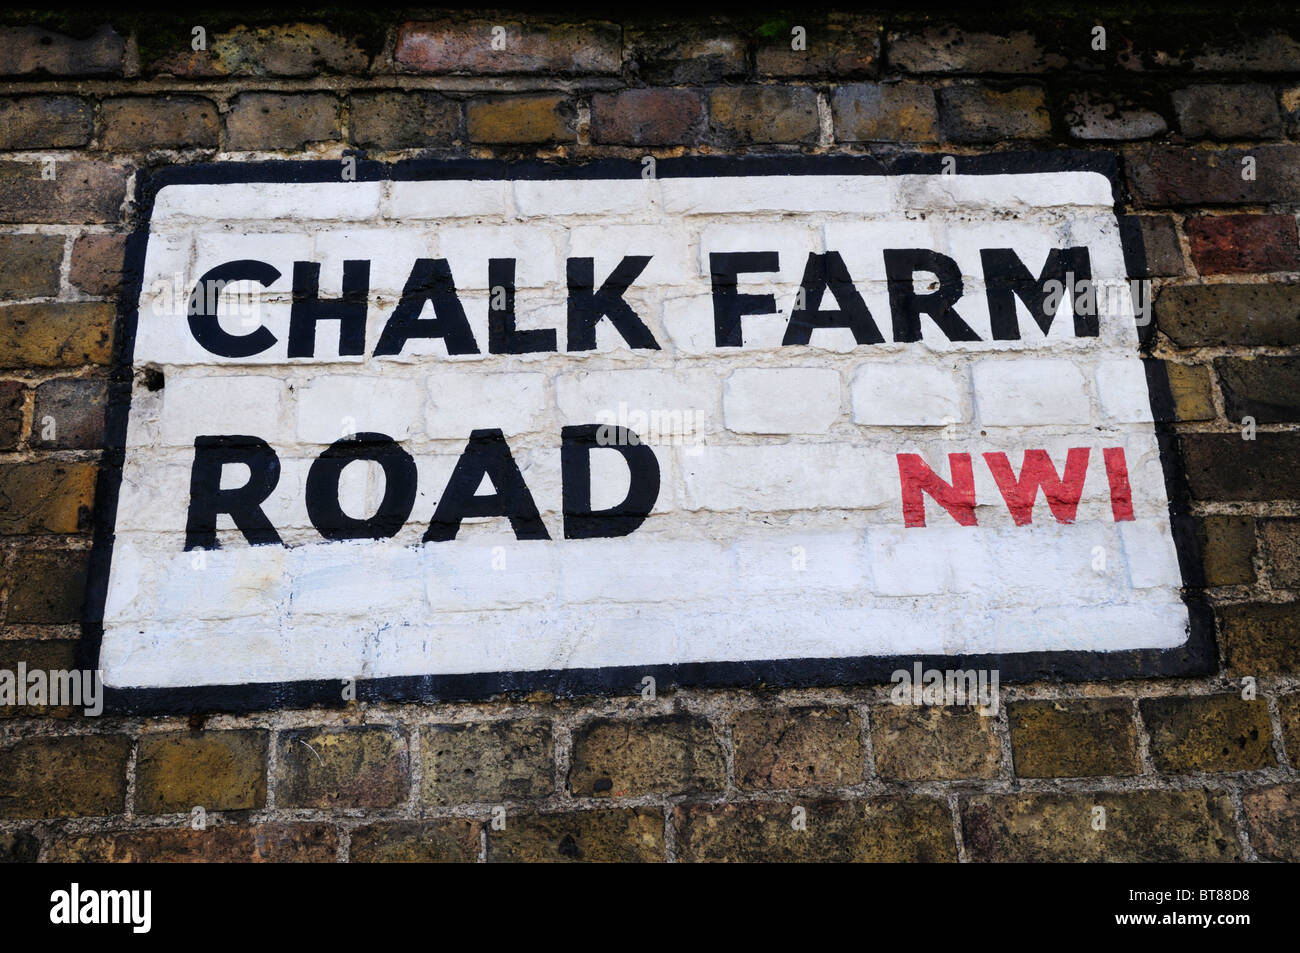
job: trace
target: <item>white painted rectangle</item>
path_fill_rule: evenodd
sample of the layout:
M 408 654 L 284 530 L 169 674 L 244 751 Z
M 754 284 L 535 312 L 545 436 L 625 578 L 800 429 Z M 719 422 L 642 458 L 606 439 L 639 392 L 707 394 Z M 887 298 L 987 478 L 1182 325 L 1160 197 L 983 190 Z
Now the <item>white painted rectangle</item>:
M 167 184 L 154 202 L 144 260 L 132 364 L 161 371 L 165 386 L 152 392 L 135 376 L 105 599 L 100 663 L 110 687 L 156 688 L 818 659 L 1174 649 L 1189 641 L 1189 624 L 1109 180 L 1092 171 L 973 175 L 685 175 L 673 177 Z M 329 541 L 321 535 L 304 500 L 310 471 L 328 444 L 357 432 L 391 436 L 415 462 L 415 499 L 390 538 Z M 593 423 L 637 431 L 659 464 L 660 489 L 641 525 L 623 537 L 565 538 L 561 431 Z M 217 516 L 215 549 L 185 550 L 196 436 L 258 436 L 278 457 L 280 476 L 262 508 L 281 541 L 253 546 L 228 515 Z M 1045 334 L 1016 298 L 1019 339 L 995 339 L 981 251 L 1010 247 L 1036 278 L 1050 250 L 1085 247 L 1095 283 L 1125 290 L 1099 297 L 1096 336 L 1077 336 L 1065 301 Z M 472 430 L 500 429 L 550 539 L 519 539 L 506 517 L 468 516 L 453 540 L 422 541 Z M 964 290 L 954 309 L 977 340 L 953 340 L 931 315 L 920 316 L 920 340 L 899 339 L 884 249 L 927 249 L 953 261 Z M 448 338 L 411 338 L 399 354 L 375 353 L 418 259 L 446 261 L 475 351 L 454 353 Z M 339 320 L 318 321 L 312 356 L 289 356 L 296 261 L 318 264 L 321 301 L 341 296 L 347 259 L 370 261 L 362 353 L 343 353 Z M 623 298 L 658 347 L 632 348 L 608 317 L 597 323 L 593 347 L 576 351 L 568 333 L 570 260 L 593 258 L 596 288 L 630 255 L 650 256 Z M 814 328 L 807 343 L 784 343 L 810 255 L 837 254 L 883 340 L 861 344 L 849 326 Z M 279 277 L 242 286 L 244 311 L 227 291 L 218 325 L 230 337 L 268 330 L 275 343 L 244 357 L 210 353 L 192 331 L 188 293 L 208 270 L 236 259 L 267 262 Z M 1061 522 L 1040 491 L 1018 525 L 985 455 L 1003 454 L 1019 475 L 1026 450 L 1044 450 L 1059 474 L 1072 447 L 1090 451 L 1073 519 Z M 899 454 L 918 454 L 940 479 L 956 482 L 949 454 L 970 455 L 977 525 L 963 525 L 926 494 L 923 526 L 905 524 Z M 741 318 L 742 346 L 719 343 L 715 329 L 714 254 L 773 253 L 772 267 L 735 275 L 734 293 L 772 301 Z M 515 259 L 515 329 L 555 348 L 493 354 L 491 259 Z M 339 480 L 341 509 L 355 520 L 375 513 L 387 488 L 375 466 L 350 463 Z M 592 508 L 617 505 L 632 483 L 618 452 L 601 446 L 591 453 Z M 1128 471 L 1132 518 L 1119 519 L 1103 451 L 1121 450 Z M 238 464 L 223 470 L 221 489 L 237 489 L 250 475 Z M 826 289 L 820 307 L 825 315 L 846 305 Z M 912 292 L 932 290 L 919 273 Z

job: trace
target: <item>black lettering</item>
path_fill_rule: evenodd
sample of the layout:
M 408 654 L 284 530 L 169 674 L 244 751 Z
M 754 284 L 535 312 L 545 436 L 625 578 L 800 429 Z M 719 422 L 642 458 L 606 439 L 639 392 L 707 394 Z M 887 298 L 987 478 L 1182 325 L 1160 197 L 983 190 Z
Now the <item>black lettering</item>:
M 979 341 L 979 336 L 956 312 L 953 306 L 963 293 L 963 284 L 959 266 L 949 257 L 927 249 L 885 249 L 884 253 L 894 339 L 898 342 L 914 342 L 922 340 L 920 316 L 927 313 L 951 341 Z M 928 272 L 935 275 L 939 283 L 938 290 L 923 294 L 916 293 L 914 285 L 915 272 Z
M 253 436 L 231 435 L 227 436 L 197 436 L 194 443 L 195 454 L 191 472 L 189 508 L 187 518 L 185 550 L 219 548 L 216 532 L 216 519 L 219 514 L 228 514 L 250 545 L 277 544 L 282 540 L 261 508 L 261 504 L 269 497 L 277 485 L 280 473 L 280 463 L 274 450 L 263 440 Z M 240 488 L 221 489 L 222 469 L 229 464 L 245 464 L 250 472 L 248 482 Z
M 422 258 L 416 260 L 394 312 L 382 331 L 374 352 L 377 356 L 399 354 L 410 338 L 443 338 L 448 355 L 480 353 L 457 293 L 447 260 Z M 434 317 L 423 320 L 420 316 L 428 303 L 433 305 Z
M 342 438 L 329 446 L 313 463 L 308 473 L 305 490 L 307 512 L 311 521 L 323 538 L 330 540 L 391 538 L 400 530 L 411 513 L 417 490 L 417 469 L 413 458 L 390 437 L 384 434 L 365 432 Z M 346 466 L 357 461 L 370 461 L 380 464 L 384 474 L 384 494 L 375 514 L 366 518 L 355 518 L 346 514 L 340 505 L 339 488 L 342 472 Z
M 246 334 L 234 335 L 223 329 L 218 321 L 217 302 L 221 288 L 233 282 L 249 280 L 268 286 L 280 277 L 280 271 L 269 264 L 258 260 L 236 260 L 212 268 L 201 277 L 193 290 L 188 303 L 188 325 L 195 340 L 210 353 L 227 358 L 241 358 L 259 354 L 274 345 L 278 338 L 268 329 L 260 324 L 257 329 Z
M 369 260 L 345 260 L 343 264 L 342 298 L 322 301 L 319 297 L 320 263 L 299 261 L 294 263 L 292 298 L 288 344 L 288 357 L 314 357 L 317 323 L 324 320 L 340 321 L 339 355 L 361 355 L 364 351 L 370 264 Z
M 777 313 L 774 294 L 738 294 L 737 289 L 737 274 L 743 273 L 779 271 L 779 253 L 775 251 L 750 252 L 710 253 L 710 266 L 715 328 L 715 342 L 718 347 L 743 347 L 742 317 L 746 315 L 769 314 Z
M 803 307 L 795 306 L 782 341 L 783 345 L 808 344 L 813 330 L 821 328 L 851 328 L 856 344 L 872 344 L 883 343 L 884 339 L 859 292 L 854 285 L 840 254 L 834 251 L 823 254 L 810 253 L 801 283 Z M 824 293 L 828 288 L 839 306 L 839 312 L 821 312 L 820 306 Z
M 1097 314 L 1079 314 L 1074 305 L 1074 294 L 1066 287 L 1067 275 L 1072 274 L 1075 282 L 1091 283 L 1090 257 L 1086 246 L 1051 249 L 1040 275 L 1036 280 L 1013 250 L 1008 248 L 981 249 L 981 257 L 991 322 L 992 337 L 996 340 L 1019 340 L 1020 332 L 1014 297 L 1020 298 L 1044 334 L 1048 333 L 1055 316 L 1047 313 L 1048 297 L 1055 297 L 1057 304 L 1067 298 L 1070 302 L 1076 337 L 1097 337 L 1099 332 Z M 1054 281 L 1062 291 L 1053 295 L 1045 286 Z
M 650 330 L 622 297 L 653 256 L 625 256 L 599 289 L 594 291 L 594 258 L 569 258 L 567 264 L 568 302 L 568 321 L 567 348 L 569 352 L 591 350 L 596 348 L 596 325 L 606 316 L 630 347 L 638 349 L 660 349 Z
M 498 429 L 473 430 L 466 448 L 458 460 L 424 537 L 424 542 L 441 542 L 455 539 L 462 521 L 469 517 L 507 517 L 518 539 L 550 539 L 547 531 L 520 471 L 512 456 L 502 431 Z M 486 496 L 474 495 L 486 474 L 496 492 Z
M 557 351 L 556 331 L 552 329 L 518 330 L 516 326 L 515 303 L 515 271 L 516 259 L 489 259 L 489 309 L 488 316 L 489 352 L 495 354 L 516 354 Z
M 660 493 L 660 470 L 655 452 L 630 431 L 613 425 L 581 425 L 562 428 L 561 462 L 564 532 L 565 538 L 600 538 L 626 536 L 639 527 L 651 511 Z M 607 447 L 621 453 L 628 467 L 630 476 L 629 488 L 624 500 L 616 506 L 596 511 L 591 507 L 591 477 L 590 454 L 598 447 Z

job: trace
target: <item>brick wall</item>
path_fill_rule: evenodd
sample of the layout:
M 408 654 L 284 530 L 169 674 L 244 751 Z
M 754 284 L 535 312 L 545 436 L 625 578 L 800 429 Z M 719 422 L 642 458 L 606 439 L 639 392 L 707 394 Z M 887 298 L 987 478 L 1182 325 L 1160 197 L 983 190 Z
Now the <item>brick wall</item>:
M 84 717 L 79 711 L 0 707 L 0 858 L 18 860 L 743 859 L 989 860 L 1004 859 L 1300 859 L 1300 413 L 1300 29 L 1262 14 L 1230 21 L 1195 7 L 1178 19 L 1014 15 L 967 24 L 920 15 L 778 15 L 691 22 L 464 16 L 261 23 L 231 18 L 61 20 L 10 15 L 0 28 L 0 585 L 0 669 L 74 667 L 125 235 L 136 225 L 132 179 L 138 170 L 217 158 L 471 156 L 589 157 L 699 154 L 982 153 L 1004 149 L 1091 148 L 1117 153 L 1156 295 L 1153 352 L 1169 366 L 1179 447 L 1204 554 L 1203 583 L 1215 611 L 1220 669 L 1208 678 L 1005 685 L 1000 712 L 892 706 L 888 686 L 662 693 L 657 699 L 519 697 L 472 704 L 382 705 L 183 718 Z M 203 23 L 207 50 L 193 51 L 191 27 Z M 806 28 L 807 50 L 791 50 L 792 27 Z M 807 831 L 791 830 L 792 808 L 806 809 Z M 194 806 L 207 812 L 206 830 L 190 825 Z M 1104 832 L 1089 823 L 1096 806 L 1107 811 Z M 1093 49 L 1095 25 L 1106 27 L 1106 49 Z M 505 50 L 490 46 L 496 25 L 505 27 Z

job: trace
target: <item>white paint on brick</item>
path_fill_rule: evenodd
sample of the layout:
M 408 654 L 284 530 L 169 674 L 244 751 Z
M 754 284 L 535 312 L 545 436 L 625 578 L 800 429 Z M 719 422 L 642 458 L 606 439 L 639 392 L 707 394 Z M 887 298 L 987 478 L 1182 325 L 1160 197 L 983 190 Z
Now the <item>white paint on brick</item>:
M 944 426 L 966 421 L 969 416 L 965 406 L 965 372 L 940 364 L 881 364 L 869 363 L 858 368 L 851 385 L 852 415 L 855 423 L 873 426 Z
M 1087 245 L 1096 280 L 1125 279 L 1109 183 L 1094 173 L 980 176 L 760 176 L 656 179 L 174 185 L 161 190 L 150 227 L 134 361 L 162 368 L 167 386 L 132 396 L 101 662 L 111 685 L 166 686 L 816 657 L 1151 648 L 1181 645 L 1187 627 L 1161 469 L 1128 298 L 1101 299 L 1099 336 L 1077 339 L 1064 303 L 1045 335 L 1019 302 L 1020 340 L 992 341 L 979 250 L 1011 246 L 1036 275 L 1052 247 Z M 565 539 L 559 441 L 563 426 L 618 421 L 689 429 L 651 442 L 662 484 L 651 515 L 628 537 Z M 326 543 L 311 524 L 302 493 L 316 454 L 349 430 L 390 434 L 416 460 L 417 494 L 409 518 L 392 539 Z M 245 432 L 268 440 L 281 459 L 280 480 L 262 507 L 286 545 L 250 547 L 227 515 L 217 517 L 219 549 L 183 552 L 194 436 Z M 467 518 L 453 542 L 421 542 L 472 429 L 502 429 L 551 539 L 518 541 L 502 518 Z M 257 296 L 255 316 L 278 340 L 264 355 L 217 359 L 194 342 L 185 313 L 189 287 L 204 270 L 238 257 L 268 261 L 282 276 Z M 956 309 L 982 339 L 953 343 L 925 316 L 919 343 L 895 343 L 882 249 L 928 247 L 956 260 L 965 292 Z M 417 257 L 447 258 L 479 353 L 450 356 L 440 339 L 412 339 L 398 356 L 371 354 Z M 287 358 L 293 261 L 320 261 L 322 298 L 338 296 L 345 258 L 372 261 L 365 355 L 339 356 L 337 322 L 320 322 L 315 358 Z M 628 254 L 653 256 L 625 298 L 661 346 L 635 351 L 603 320 L 594 352 L 567 352 L 567 257 L 594 257 L 598 283 Z M 839 252 L 885 341 L 859 347 L 846 329 L 815 331 L 808 346 L 781 345 L 809 253 Z M 1015 527 L 982 455 L 1001 451 L 1019 474 L 1025 449 L 1045 449 L 1061 474 L 1071 446 L 1091 450 L 1075 522 L 1058 523 L 1040 492 L 1029 525 Z M 961 527 L 927 495 L 925 528 L 903 526 L 897 453 L 918 453 L 946 480 L 951 452 L 972 455 L 978 526 Z M 708 263 L 710 251 L 778 251 L 778 272 L 740 276 L 742 294 L 774 294 L 776 313 L 742 317 L 743 348 L 717 347 Z M 488 351 L 488 257 L 517 258 L 517 327 L 555 329 L 558 351 L 507 356 Z M 343 470 L 340 506 L 358 519 L 375 511 L 385 489 L 378 467 L 358 462 Z M 600 447 L 591 454 L 594 507 L 612 507 L 626 496 L 630 477 L 621 453 Z M 1125 449 L 1136 522 L 1114 523 L 1102 448 Z M 250 330 L 233 311 L 220 319 L 231 334 Z M 230 467 L 222 486 L 239 486 L 247 468 Z
M 1120 423 L 1149 423 L 1153 420 L 1150 394 L 1144 368 L 1140 362 L 1131 360 L 1111 360 L 1098 363 L 1095 372 L 1095 379 L 1103 413 L 1109 418 Z
M 837 370 L 825 368 L 749 368 L 735 371 L 727 378 L 723 398 L 723 411 L 726 428 L 732 432 L 756 434 L 825 434 L 841 414 L 841 381 Z
M 972 368 L 975 405 L 980 422 L 990 426 L 1024 426 L 1089 423 L 1091 414 L 1084 375 L 1076 364 L 1062 360 L 1034 359 L 1030 360 L 984 360 L 976 362 Z

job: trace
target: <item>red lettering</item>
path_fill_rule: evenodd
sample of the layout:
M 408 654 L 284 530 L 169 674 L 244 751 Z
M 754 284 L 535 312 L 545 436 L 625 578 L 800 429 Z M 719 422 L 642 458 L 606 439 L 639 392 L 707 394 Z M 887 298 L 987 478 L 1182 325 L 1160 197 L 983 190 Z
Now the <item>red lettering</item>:
M 1132 496 L 1125 456 L 1123 448 L 1103 448 L 1103 455 L 1110 491 L 1114 521 L 1133 521 L 1135 517 L 1132 504 Z
M 899 453 L 897 459 L 900 476 L 905 527 L 922 527 L 926 525 L 923 493 L 929 493 L 961 526 L 977 526 L 975 512 L 975 487 L 970 453 L 948 454 L 953 483 L 949 484 L 937 475 L 918 454 Z
M 1069 448 L 1067 456 L 1064 479 L 1060 478 L 1050 457 L 1044 449 L 1025 450 L 1019 479 L 1015 476 L 1005 453 L 987 453 L 983 455 L 1017 526 L 1031 524 L 1034 503 L 1041 487 L 1053 516 L 1061 523 L 1073 523 L 1081 496 L 1090 452 L 1088 448 Z

